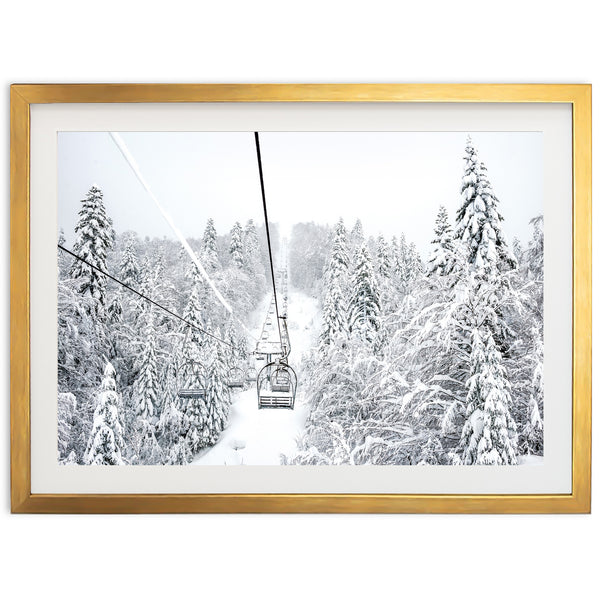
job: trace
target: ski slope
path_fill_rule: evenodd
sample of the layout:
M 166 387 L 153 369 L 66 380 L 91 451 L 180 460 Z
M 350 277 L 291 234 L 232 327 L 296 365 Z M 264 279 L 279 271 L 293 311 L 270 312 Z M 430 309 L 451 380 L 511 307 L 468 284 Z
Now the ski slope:
M 296 448 L 296 440 L 304 428 L 308 410 L 303 398 L 303 384 L 301 376 L 298 383 L 295 410 L 279 409 L 258 409 L 257 395 L 255 386 L 234 394 L 229 426 L 225 429 L 219 441 L 212 447 L 202 451 L 191 464 L 198 465 L 280 465 L 282 454 L 292 455 Z M 299 364 L 303 353 L 309 352 L 316 339 L 319 323 L 317 301 L 300 292 L 291 291 L 288 301 L 288 325 L 292 350 L 290 361 L 291 366 Z M 253 333 L 257 338 L 262 334 L 262 327 L 270 305 L 270 295 L 261 304 L 251 321 L 255 325 Z

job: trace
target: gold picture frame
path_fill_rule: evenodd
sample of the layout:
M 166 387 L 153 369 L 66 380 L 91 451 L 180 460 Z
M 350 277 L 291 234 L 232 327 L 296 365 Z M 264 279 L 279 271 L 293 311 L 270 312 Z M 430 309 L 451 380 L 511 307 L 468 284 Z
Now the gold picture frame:
M 16 84 L 11 87 L 11 452 L 11 508 L 17 513 L 318 513 L 588 513 L 591 501 L 591 85 L 390 84 L 290 85 L 134 84 L 24 85 Z M 62 494 L 31 494 L 30 361 L 30 258 L 29 254 L 30 182 L 30 105 L 56 103 L 159 103 L 212 102 L 284 102 L 521 103 L 569 103 L 572 107 L 573 242 L 572 385 L 572 494 L 481 495 L 445 494 Z

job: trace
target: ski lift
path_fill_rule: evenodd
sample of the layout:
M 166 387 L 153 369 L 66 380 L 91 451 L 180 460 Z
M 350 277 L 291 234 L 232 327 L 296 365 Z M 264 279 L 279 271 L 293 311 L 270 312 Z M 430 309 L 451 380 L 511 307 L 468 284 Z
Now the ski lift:
M 246 382 L 248 383 L 252 383 L 256 381 L 258 375 L 257 370 L 253 367 L 249 367 L 246 372 Z
M 258 374 L 257 381 L 258 409 L 266 408 L 273 409 L 283 408 L 293 410 L 295 401 L 297 382 L 297 377 L 295 371 L 287 364 L 281 361 L 277 361 L 265 365 Z
M 291 352 L 291 347 L 288 329 L 287 326 L 287 313 L 279 317 L 282 324 L 281 331 L 282 360 L 285 361 Z
M 228 388 L 240 388 L 240 389 L 244 387 L 244 375 L 243 370 L 237 367 L 233 367 L 229 372 L 228 383 Z
M 206 396 L 206 388 L 204 372 L 204 367 L 199 361 L 187 361 L 178 374 L 178 381 L 180 376 L 183 383 L 178 388 L 177 396 L 182 399 L 204 399 Z

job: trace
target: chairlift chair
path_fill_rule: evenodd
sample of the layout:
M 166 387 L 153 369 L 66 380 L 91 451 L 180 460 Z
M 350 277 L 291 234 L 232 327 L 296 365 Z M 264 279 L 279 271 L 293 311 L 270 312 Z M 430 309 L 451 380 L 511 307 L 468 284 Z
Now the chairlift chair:
M 197 361 L 188 361 L 178 370 L 177 379 L 179 382 L 177 396 L 182 399 L 188 400 L 193 399 L 202 399 L 206 397 L 206 389 L 204 369 L 203 365 Z
M 248 383 L 252 383 L 256 381 L 258 373 L 255 367 L 249 367 L 246 372 L 246 382 Z
M 297 382 L 297 377 L 295 371 L 287 364 L 281 361 L 276 361 L 265 365 L 258 374 L 257 383 L 258 409 L 278 409 L 283 408 L 293 410 L 295 401 Z
M 244 380 L 244 375 L 243 370 L 237 367 L 233 367 L 229 372 L 228 381 L 228 387 L 232 389 L 236 388 L 239 389 L 243 388 L 245 383 Z

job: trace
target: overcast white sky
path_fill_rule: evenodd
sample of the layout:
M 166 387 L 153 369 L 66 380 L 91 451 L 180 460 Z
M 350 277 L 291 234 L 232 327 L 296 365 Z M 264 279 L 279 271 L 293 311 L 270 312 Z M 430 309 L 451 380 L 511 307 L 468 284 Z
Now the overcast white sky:
M 439 133 L 373 132 L 324 132 L 260 133 L 265 186 L 270 220 L 278 222 L 285 229 L 297 222 L 310 221 L 333 224 L 341 215 L 350 227 L 359 216 L 368 235 L 398 235 L 402 232 L 427 253 L 439 204 L 444 204 L 453 218 L 459 204 L 466 132 Z M 207 218 L 213 216 L 219 234 L 229 230 L 237 219 L 243 223 L 251 218 L 260 223 L 263 217 L 253 133 L 167 132 L 121 133 L 151 189 L 187 237 L 201 237 Z M 142 236 L 174 236 L 107 133 L 89 132 L 60 132 L 58 139 L 58 221 L 71 245 L 80 201 L 93 183 L 101 188 L 116 231 L 135 230 Z M 529 132 L 472 133 L 473 141 L 488 169 L 490 179 L 498 197 L 508 240 L 516 236 L 525 242 L 530 237 L 529 219 L 543 212 L 543 159 L 542 134 Z

